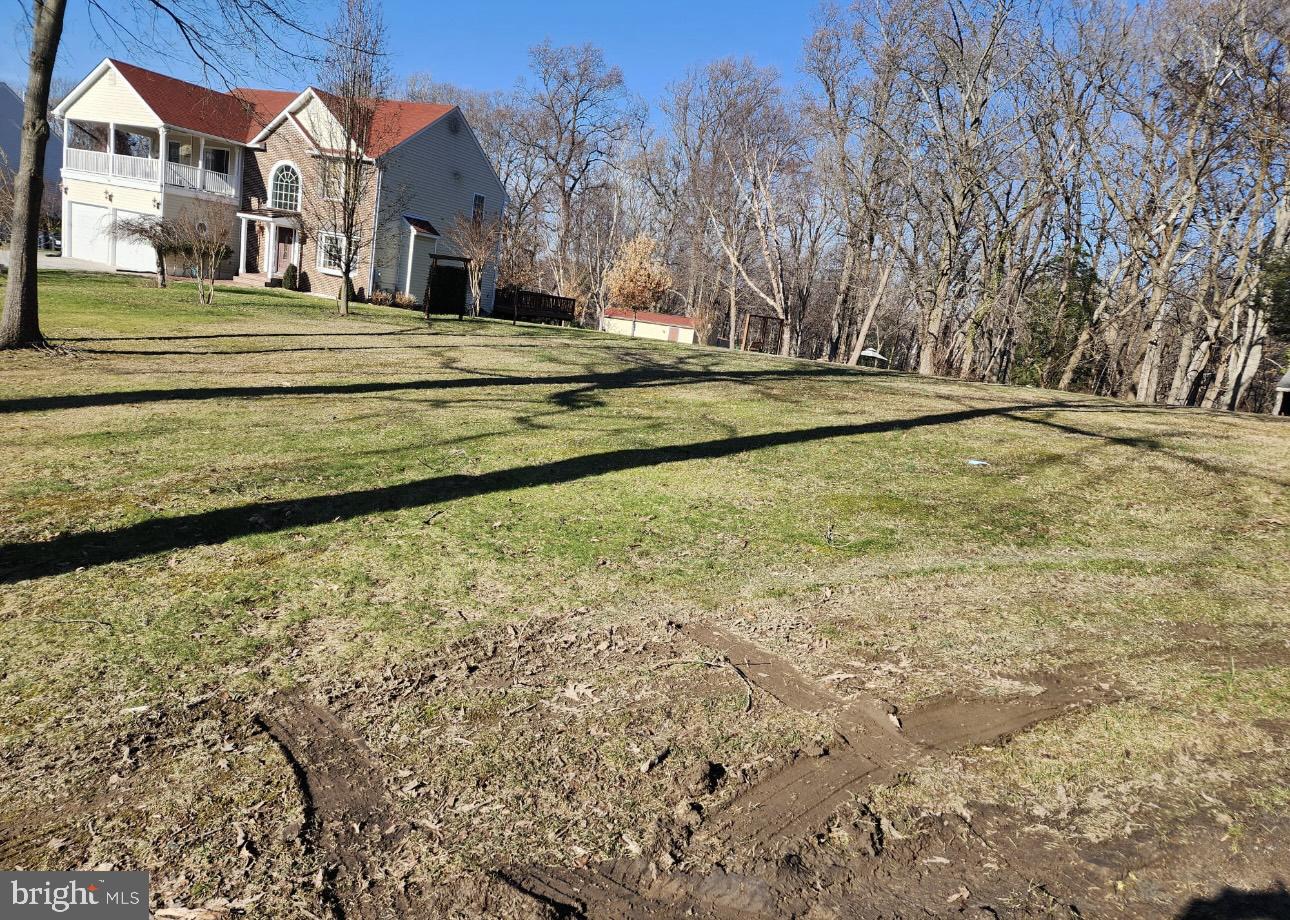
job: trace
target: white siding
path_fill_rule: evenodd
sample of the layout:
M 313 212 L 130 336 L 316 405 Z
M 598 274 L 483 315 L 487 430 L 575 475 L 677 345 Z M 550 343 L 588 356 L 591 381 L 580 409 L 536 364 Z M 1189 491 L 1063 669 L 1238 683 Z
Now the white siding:
M 419 241 L 410 292 L 407 285 L 409 243 L 412 232 L 402 215 L 413 214 L 428 220 L 444 235 L 459 214 L 471 216 L 476 193 L 485 196 L 485 213 L 490 219 L 499 217 L 504 201 L 504 190 L 461 113 L 453 111 L 381 159 L 383 171 L 374 281 L 376 289 L 404 291 L 418 298 L 423 290 L 429 260 L 422 256 L 434 247 Z M 490 268 L 483 280 L 481 297 L 483 313 L 492 311 L 495 274 Z M 439 240 L 439 252 L 450 253 L 452 248 L 446 239 Z
M 66 197 L 70 201 L 78 201 L 100 206 L 114 206 L 124 210 L 157 214 L 161 195 L 159 191 L 124 186 L 78 179 L 67 179 L 64 183 L 67 189 Z
M 127 81 L 113 67 L 109 67 L 65 112 L 69 119 L 138 126 L 160 127 L 161 123 Z
M 309 100 L 295 115 L 317 144 L 324 149 L 340 149 L 344 142 L 345 133 L 340 123 L 317 97 L 311 94 Z

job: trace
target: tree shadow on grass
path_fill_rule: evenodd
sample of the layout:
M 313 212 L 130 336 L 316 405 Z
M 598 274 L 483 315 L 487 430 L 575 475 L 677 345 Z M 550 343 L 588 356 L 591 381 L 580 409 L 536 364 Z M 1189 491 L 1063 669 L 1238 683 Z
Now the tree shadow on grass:
M 619 371 L 540 376 L 509 376 L 501 374 L 482 374 L 459 378 L 319 384 L 165 388 L 92 393 L 37 396 L 0 400 L 0 415 L 26 412 L 135 405 L 166 401 L 187 402 L 226 399 L 244 399 L 269 397 L 362 395 L 406 391 L 441 391 L 487 387 L 546 386 L 586 386 L 598 389 L 609 389 L 709 382 L 737 382 L 754 380 L 853 377 L 855 371 L 820 367 L 766 369 L 716 370 L 706 367 L 659 365 L 636 367 Z
M 428 506 L 464 498 L 572 482 L 604 474 L 689 461 L 715 459 L 768 448 L 959 423 L 1034 409 L 1065 408 L 1065 402 L 976 408 L 864 423 L 826 425 L 803 429 L 719 438 L 695 443 L 620 449 L 473 475 L 451 474 L 343 493 L 248 503 L 233 507 L 148 520 L 113 530 L 65 534 L 46 541 L 18 542 L 0 545 L 0 584 L 50 576 L 101 565 L 122 562 L 157 553 L 223 543 L 244 536 L 343 521 L 379 512 Z

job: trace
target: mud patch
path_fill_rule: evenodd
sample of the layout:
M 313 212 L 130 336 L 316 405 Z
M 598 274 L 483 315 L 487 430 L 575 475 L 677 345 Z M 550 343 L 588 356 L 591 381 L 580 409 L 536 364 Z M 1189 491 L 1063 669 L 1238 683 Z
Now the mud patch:
M 299 782 L 305 819 L 301 840 L 325 862 L 320 896 L 331 916 L 348 920 L 369 920 L 417 915 L 419 897 L 407 887 L 406 881 L 390 871 L 399 843 L 406 830 L 394 817 L 384 797 L 384 783 L 363 742 L 328 711 L 314 704 L 298 692 L 279 692 L 268 698 L 258 721 L 280 746 Z
M 977 904 L 986 916 L 1004 909 L 1011 915 L 1051 915 L 1060 902 L 1032 879 L 1003 865 L 982 838 L 964 826 L 945 836 L 941 848 L 956 848 L 953 860 L 925 842 L 910 844 L 911 835 L 888 835 L 881 819 L 866 812 L 871 789 L 892 781 L 919 762 L 968 745 L 1003 740 L 1035 724 L 1107 697 L 1101 687 L 1048 680 L 1039 694 L 1011 698 L 937 701 L 904 717 L 881 701 L 864 698 L 846 700 L 802 675 L 786 661 L 721 629 L 702 625 L 685 626 L 684 634 L 734 664 L 757 688 L 782 703 L 815 713 L 836 712 L 834 737 L 826 748 L 797 754 L 783 768 L 747 789 L 705 824 L 701 805 L 682 803 L 682 816 L 651 858 L 638 857 L 580 869 L 506 867 L 498 873 L 505 882 L 565 917 L 758 917 L 855 916 L 859 904 L 869 905 L 863 916 L 885 915 L 871 908 L 886 901 L 896 916 L 927 911 L 968 908 L 976 897 L 964 880 L 946 889 L 952 879 L 939 867 L 975 865 L 973 885 L 988 881 L 989 897 Z M 863 855 L 892 854 L 876 865 L 856 860 L 851 844 Z M 841 850 L 830 842 L 836 839 L 848 842 Z

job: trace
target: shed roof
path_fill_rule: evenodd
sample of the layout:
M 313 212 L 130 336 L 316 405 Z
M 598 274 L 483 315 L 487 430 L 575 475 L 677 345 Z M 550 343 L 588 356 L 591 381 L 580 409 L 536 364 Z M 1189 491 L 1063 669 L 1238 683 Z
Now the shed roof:
M 605 317 L 632 320 L 647 323 L 677 326 L 683 328 L 694 328 L 694 321 L 689 317 L 649 311 L 634 311 L 627 309 L 610 307 L 605 309 L 604 313 Z

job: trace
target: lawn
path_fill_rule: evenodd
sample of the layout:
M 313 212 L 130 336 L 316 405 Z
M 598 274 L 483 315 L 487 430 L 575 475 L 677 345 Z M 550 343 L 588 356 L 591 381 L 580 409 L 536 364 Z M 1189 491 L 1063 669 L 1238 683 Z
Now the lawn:
M 198 307 L 184 284 L 160 292 L 139 279 L 43 273 L 41 323 L 60 351 L 0 355 L 0 686 L 3 867 L 140 866 L 175 904 L 252 897 L 263 916 L 305 916 L 317 907 L 319 854 L 282 831 L 305 822 L 291 769 L 263 726 L 277 700 L 296 693 L 329 707 L 362 741 L 393 810 L 411 831 L 397 852 L 444 890 L 466 891 L 502 863 L 572 864 L 648 849 L 649 822 L 676 809 L 678 774 L 710 759 L 749 779 L 831 735 L 830 714 L 797 710 L 746 684 L 679 634 L 676 625 L 702 621 L 756 643 L 847 698 L 870 696 L 909 709 L 942 698 L 1007 696 L 1037 674 L 1081 674 L 1113 689 L 1115 699 L 1042 723 L 1011 740 L 922 764 L 874 792 L 873 805 L 895 815 L 1001 806 L 1072 839 L 1101 842 L 1221 810 L 1219 834 L 1290 806 L 1290 426 L 1278 419 L 1150 408 L 1037 389 L 988 386 L 632 340 L 579 330 L 436 318 L 369 306 L 342 320 L 326 301 L 281 292 L 222 289 L 213 308 Z

